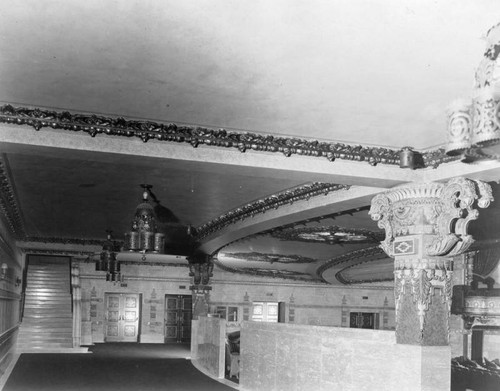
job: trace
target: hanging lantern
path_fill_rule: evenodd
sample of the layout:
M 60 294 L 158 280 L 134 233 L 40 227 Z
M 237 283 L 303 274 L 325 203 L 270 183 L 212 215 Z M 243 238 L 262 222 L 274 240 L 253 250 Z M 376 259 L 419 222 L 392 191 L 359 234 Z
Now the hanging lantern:
M 153 207 L 148 199 L 149 191 L 153 186 L 144 184 L 140 186 L 144 189 L 142 202 L 137 206 L 132 223 L 132 230 L 127 233 L 127 243 L 129 251 L 147 253 L 145 252 L 163 253 L 164 249 L 164 234 L 156 232 L 157 228 L 156 218 Z

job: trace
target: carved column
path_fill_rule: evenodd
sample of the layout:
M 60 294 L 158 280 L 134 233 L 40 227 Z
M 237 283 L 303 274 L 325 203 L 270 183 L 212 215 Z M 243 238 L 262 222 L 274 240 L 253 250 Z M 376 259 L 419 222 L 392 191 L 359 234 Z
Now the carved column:
M 475 205 L 485 209 L 492 200 L 491 189 L 486 183 L 456 177 L 445 184 L 435 183 L 405 185 L 374 197 L 370 211 L 371 216 L 386 233 L 386 238 L 380 245 L 388 255 L 394 258 L 396 325 L 396 339 L 399 344 L 428 346 L 449 345 L 449 327 L 452 287 L 453 257 L 466 251 L 474 240 L 467 232 L 469 222 L 479 217 Z
M 189 267 L 190 269 L 190 276 L 193 277 L 193 284 L 190 288 L 193 293 L 193 319 L 198 319 L 199 316 L 207 316 L 209 309 L 209 293 L 212 288 L 209 284 L 211 279 L 209 278 L 213 276 L 213 263 L 209 257 L 204 257 L 202 262 L 194 263 L 190 263 Z
M 80 275 L 79 260 L 72 260 L 71 265 L 71 280 L 73 316 L 73 347 L 76 348 L 81 346 L 81 294 L 80 279 Z

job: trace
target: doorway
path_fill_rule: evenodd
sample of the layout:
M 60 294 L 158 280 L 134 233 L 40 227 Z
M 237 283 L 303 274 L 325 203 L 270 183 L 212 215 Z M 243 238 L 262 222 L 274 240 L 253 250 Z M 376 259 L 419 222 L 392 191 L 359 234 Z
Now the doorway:
M 128 293 L 105 293 L 105 329 L 104 342 L 138 342 L 140 318 L 140 294 Z
M 164 321 L 165 325 L 165 343 L 170 343 L 174 342 L 179 343 L 186 343 L 190 342 L 191 338 L 192 303 L 192 295 L 165 295 L 165 317 Z
M 378 314 L 373 313 L 355 312 L 350 312 L 350 328 L 355 328 L 374 329 L 378 328 L 376 325 L 378 318 Z

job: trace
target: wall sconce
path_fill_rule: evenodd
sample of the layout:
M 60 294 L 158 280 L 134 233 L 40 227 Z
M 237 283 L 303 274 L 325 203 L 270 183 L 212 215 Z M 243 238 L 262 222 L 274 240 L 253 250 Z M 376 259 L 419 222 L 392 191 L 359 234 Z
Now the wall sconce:
M 0 271 L 0 279 L 6 279 L 8 266 L 6 263 L 2 263 Z
M 22 279 L 20 277 L 16 277 L 15 284 L 16 288 L 17 287 L 22 283 Z

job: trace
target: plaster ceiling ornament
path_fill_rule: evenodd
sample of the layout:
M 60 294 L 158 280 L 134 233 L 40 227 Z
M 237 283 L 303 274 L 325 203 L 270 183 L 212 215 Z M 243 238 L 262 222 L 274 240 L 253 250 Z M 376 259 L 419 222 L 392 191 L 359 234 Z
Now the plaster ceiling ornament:
M 448 125 L 446 153 L 451 156 L 462 155 L 463 162 L 471 162 L 482 159 L 500 159 L 500 149 L 499 145 L 500 139 L 500 23 L 488 30 L 486 38 L 486 51 L 476 71 L 472 101 L 468 102 L 461 100 L 456 101 L 450 105 L 448 112 Z
M 23 218 L 17 204 L 14 190 L 11 184 L 8 164 L 7 160 L 0 158 L 0 207 L 5 217 L 10 229 L 14 234 L 17 239 L 24 240 L 26 237 L 26 233 Z
M 219 259 L 214 257 L 212 258 L 215 265 L 222 270 L 229 272 L 253 276 L 267 277 L 276 278 L 288 279 L 297 281 L 316 282 L 325 282 L 319 280 L 313 276 L 308 273 L 281 269 L 282 270 L 275 269 L 261 268 L 233 267 L 227 266 L 224 262 Z
M 383 234 L 365 229 L 346 228 L 337 226 L 322 226 L 318 227 L 304 227 L 302 228 L 288 227 L 281 229 L 273 230 L 270 235 L 283 241 L 293 241 L 314 242 L 334 245 L 338 244 L 359 243 L 374 243 L 380 241 Z
M 306 200 L 319 195 L 326 195 L 333 191 L 348 190 L 351 186 L 326 183 L 316 182 L 284 191 L 242 206 L 226 213 L 196 228 L 196 239 L 200 240 L 230 225 L 265 212 L 272 209 L 277 209 L 282 206 L 292 204 L 297 201 Z
M 128 120 L 121 117 L 117 118 L 98 116 L 94 114 L 73 114 L 66 111 L 59 112 L 37 108 L 17 107 L 8 104 L 0 107 L 0 123 L 31 126 L 38 131 L 47 127 L 60 130 L 74 132 L 81 131 L 87 133 L 92 137 L 99 135 L 131 137 L 138 137 L 144 142 L 155 140 L 165 142 L 186 143 L 195 148 L 201 145 L 236 149 L 243 153 L 249 150 L 276 153 L 280 153 L 286 156 L 299 155 L 324 158 L 332 162 L 337 159 L 353 161 L 366 162 L 374 166 L 378 164 L 400 165 L 400 150 L 378 147 L 368 147 L 331 142 L 265 135 L 243 132 L 228 131 L 224 129 L 212 129 L 196 126 L 157 123 L 152 121 Z M 429 167 L 436 167 L 444 163 L 455 159 L 446 155 L 443 148 L 422 153 L 422 168 Z
M 292 264 L 309 263 L 313 263 L 317 261 L 317 259 L 310 258 L 297 255 L 273 254 L 266 253 L 248 252 L 239 252 L 237 253 L 224 253 L 224 258 L 230 258 L 248 261 L 249 262 L 264 262 L 272 264 L 275 263 Z

